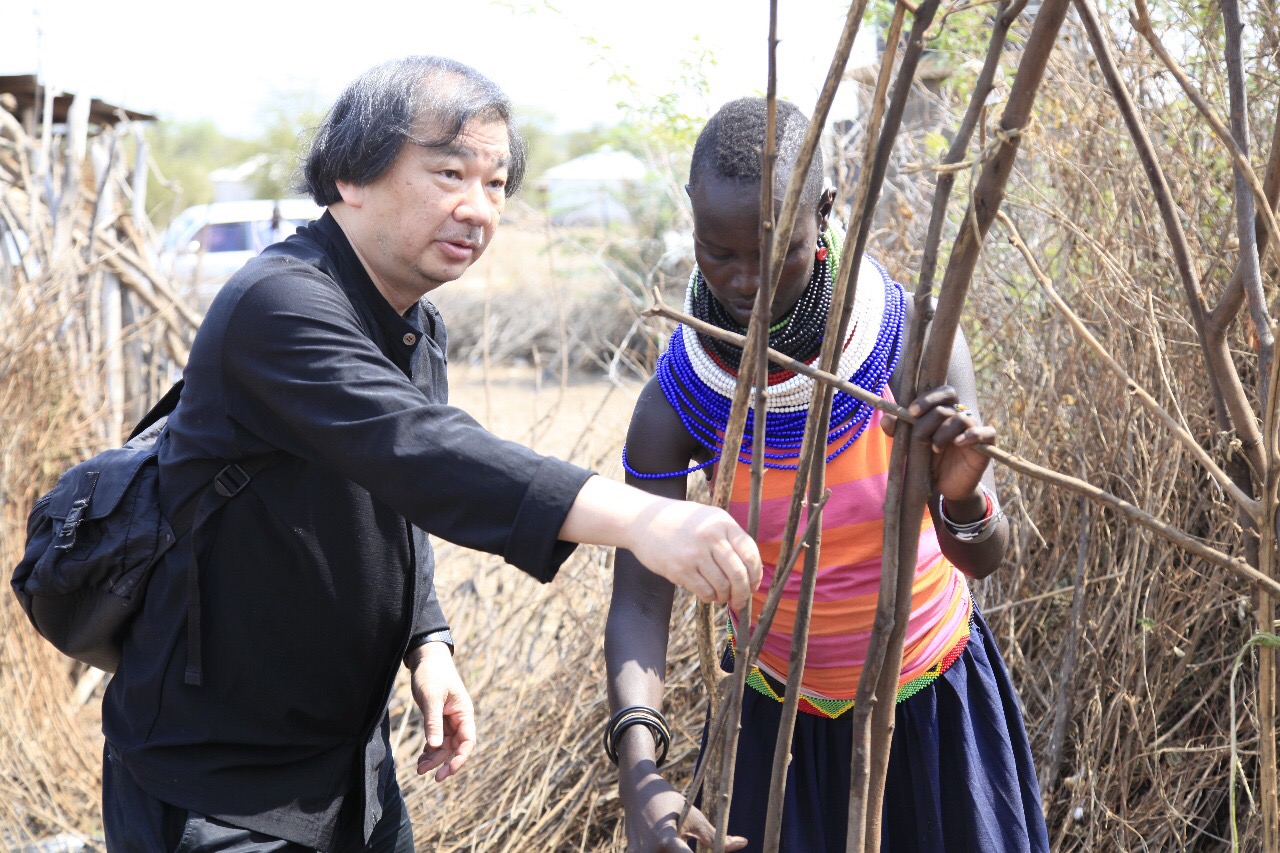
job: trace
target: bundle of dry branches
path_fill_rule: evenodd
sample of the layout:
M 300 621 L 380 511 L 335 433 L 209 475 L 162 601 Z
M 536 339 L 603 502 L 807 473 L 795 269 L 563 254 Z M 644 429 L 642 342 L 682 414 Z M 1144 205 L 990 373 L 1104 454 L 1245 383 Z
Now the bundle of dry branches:
M 115 442 L 183 362 L 197 317 L 149 273 L 134 202 L 142 185 L 129 171 L 123 151 L 130 128 L 100 129 L 90 138 L 88 123 L 72 121 L 68 133 L 43 140 L 29 137 L 11 114 L 0 107 L 0 413 L 0 565 L 15 566 L 24 546 L 27 511 L 65 467 Z M 101 743 L 98 703 L 93 699 L 102 674 L 66 659 L 33 632 L 12 595 L 0 595 L 0 844 L 10 848 L 66 832 L 87 839 L 100 834 L 98 813 Z

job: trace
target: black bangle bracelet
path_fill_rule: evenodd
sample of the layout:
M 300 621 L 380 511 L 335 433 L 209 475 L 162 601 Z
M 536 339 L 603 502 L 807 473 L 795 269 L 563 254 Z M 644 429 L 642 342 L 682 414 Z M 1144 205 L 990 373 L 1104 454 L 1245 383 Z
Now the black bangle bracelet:
M 617 745 L 624 731 L 635 725 L 645 725 L 653 735 L 658 751 L 656 763 L 661 768 L 667 756 L 671 740 L 671 731 L 663 715 L 656 710 L 645 706 L 631 706 L 620 711 L 611 718 L 604 731 L 604 745 L 606 753 L 613 764 L 618 764 Z

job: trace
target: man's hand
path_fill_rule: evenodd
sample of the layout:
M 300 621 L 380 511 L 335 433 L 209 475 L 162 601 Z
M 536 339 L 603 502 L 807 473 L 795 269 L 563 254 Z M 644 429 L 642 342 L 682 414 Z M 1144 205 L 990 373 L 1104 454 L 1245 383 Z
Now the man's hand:
M 761 562 L 756 544 L 724 510 L 695 503 L 654 498 L 653 503 L 635 517 L 629 548 L 639 561 L 655 573 L 688 590 L 705 603 L 732 604 L 735 609 L 742 609 L 761 580 Z
M 417 763 L 417 772 L 420 776 L 436 769 L 435 780 L 439 782 L 456 773 L 466 761 L 475 744 L 476 734 L 472 701 L 454 665 L 451 652 L 446 644 L 441 642 L 428 642 L 410 652 L 405 661 L 411 672 L 412 695 L 424 718 L 426 733 L 426 743 Z
M 687 589 L 704 602 L 728 604 L 741 609 L 760 582 L 762 569 L 757 545 L 725 511 L 692 502 L 661 497 L 596 475 L 585 482 L 562 527 L 558 538 L 573 542 L 614 546 L 630 550 L 647 569 Z

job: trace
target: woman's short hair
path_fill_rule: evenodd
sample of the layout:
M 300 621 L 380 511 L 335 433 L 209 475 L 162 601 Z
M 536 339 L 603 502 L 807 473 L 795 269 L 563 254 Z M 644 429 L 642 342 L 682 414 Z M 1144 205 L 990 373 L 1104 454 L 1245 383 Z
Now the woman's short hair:
M 726 179 L 758 182 L 762 174 L 762 153 L 767 127 L 767 101 L 763 98 L 742 98 L 724 104 L 707 123 L 696 141 L 690 165 L 689 186 L 694 188 L 705 175 L 714 175 Z M 808 117 L 790 102 L 778 100 L 776 104 L 775 126 L 777 161 L 777 174 L 781 177 L 788 176 L 798 160 L 809 122 Z M 819 149 L 809 167 L 800 200 L 805 205 L 816 203 L 824 186 L 822 155 Z
M 505 188 L 508 197 L 516 192 L 524 175 L 526 159 L 524 141 L 513 124 L 511 102 L 497 85 L 468 65 L 444 57 L 413 56 L 384 63 L 369 70 L 352 82 L 334 103 L 313 136 L 303 166 L 303 189 L 318 204 L 327 206 L 341 200 L 336 183 L 342 181 L 361 186 L 371 184 L 391 166 L 407 141 L 432 147 L 450 145 L 472 119 L 505 122 L 509 134 L 511 154 Z

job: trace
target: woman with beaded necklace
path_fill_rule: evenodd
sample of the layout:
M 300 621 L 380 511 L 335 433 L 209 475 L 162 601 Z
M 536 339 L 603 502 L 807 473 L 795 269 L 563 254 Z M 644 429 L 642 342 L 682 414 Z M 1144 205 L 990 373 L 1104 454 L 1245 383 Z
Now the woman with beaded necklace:
M 986 458 L 973 447 L 995 442 L 995 429 L 980 422 L 971 360 L 964 337 L 957 335 L 946 385 L 921 394 L 908 408 L 917 421 L 912 437 L 933 444 L 932 497 L 922 528 L 884 802 L 882 848 L 887 851 L 1048 851 L 1036 776 L 1016 697 L 988 628 L 972 603 L 965 577 L 985 578 L 1000 566 L 1009 536 Z M 828 434 L 826 482 L 832 493 L 824 512 L 818 577 L 783 812 L 782 850 L 800 853 L 845 850 L 854 696 L 874 617 L 880 572 L 882 511 L 894 419 L 842 392 L 836 392 Z M 611 717 L 605 748 L 618 765 L 630 850 L 689 850 L 674 826 L 685 801 L 658 771 L 671 737 L 660 709 L 673 586 L 619 550 L 606 636 Z M 695 145 L 689 179 L 696 263 L 686 294 L 685 311 L 717 327 L 744 332 L 759 283 L 759 195 L 767 103 L 761 98 L 728 103 L 706 124 Z M 688 474 L 700 470 L 711 480 L 726 458 L 721 443 L 742 350 L 680 325 L 636 404 L 623 453 L 628 482 L 662 496 L 684 498 Z M 821 162 L 806 174 L 800 216 L 784 260 L 769 330 L 769 346 L 808 363 L 818 357 L 844 238 L 830 216 L 835 193 L 823 189 Z M 794 572 L 745 692 L 727 850 L 761 850 L 774 752 L 801 572 Z M 878 263 L 863 257 L 838 374 L 891 400 L 900 384 L 896 370 L 912 316 L 912 303 Z M 813 380 L 771 366 L 767 394 L 764 485 L 757 539 L 766 570 L 751 611 L 757 619 L 779 552 Z M 779 199 L 809 122 L 791 103 L 779 102 L 776 115 Z M 739 454 L 730 511 L 745 526 L 749 494 L 751 419 Z M 695 807 L 685 827 L 686 837 L 709 846 L 715 831 Z M 737 634 L 750 635 L 732 613 L 725 669 L 732 669 Z

